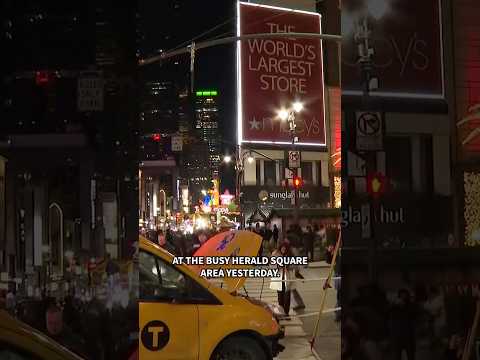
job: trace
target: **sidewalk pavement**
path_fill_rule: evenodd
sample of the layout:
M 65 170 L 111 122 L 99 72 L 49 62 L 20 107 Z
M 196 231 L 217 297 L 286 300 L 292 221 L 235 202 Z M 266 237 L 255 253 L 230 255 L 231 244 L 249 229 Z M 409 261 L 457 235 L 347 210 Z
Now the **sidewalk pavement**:
M 340 332 L 340 324 L 335 321 L 335 313 L 330 311 L 321 315 L 318 331 L 315 338 L 314 349 L 317 354 L 317 359 L 326 360 L 340 360 L 341 357 L 340 352 L 341 345 Z M 316 282 L 309 281 L 305 282 L 299 282 L 297 287 L 299 292 L 303 298 L 306 308 L 300 314 L 304 313 L 306 314 L 318 312 L 322 298 L 324 295 L 323 287 L 324 281 Z M 309 267 L 301 271 L 306 280 L 313 279 L 324 278 L 328 276 L 329 271 L 329 267 L 317 267 L 311 268 Z M 318 315 L 301 318 L 305 332 L 311 337 L 318 319 Z M 324 310 L 333 310 L 336 306 L 336 293 L 335 288 L 331 287 L 328 291 Z
M 279 342 L 286 348 L 274 360 L 289 360 L 293 359 L 298 360 L 317 360 L 317 359 L 310 349 L 309 337 L 305 332 L 303 328 L 303 323 L 299 318 L 295 318 L 296 312 L 291 310 L 290 315 L 292 316 L 291 320 L 285 320 L 280 322 L 280 325 L 285 327 L 285 337 Z M 270 289 L 270 279 L 251 278 L 246 281 L 245 288 L 249 296 L 269 303 L 278 304 L 277 296 L 277 292 Z

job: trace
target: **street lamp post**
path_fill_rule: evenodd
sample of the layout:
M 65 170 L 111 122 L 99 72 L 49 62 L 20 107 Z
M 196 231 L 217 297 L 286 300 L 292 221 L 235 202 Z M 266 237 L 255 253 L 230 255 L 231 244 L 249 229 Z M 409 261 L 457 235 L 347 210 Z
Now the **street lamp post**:
M 283 121 L 287 121 L 289 126 L 289 130 L 291 135 L 292 147 L 292 151 L 295 152 L 296 150 L 296 143 L 298 142 L 298 138 L 296 134 L 296 114 L 301 112 L 303 109 L 303 105 L 300 101 L 295 101 L 289 110 L 284 109 L 280 110 L 278 114 L 279 118 Z M 299 191 L 297 186 L 294 183 L 294 223 L 298 225 L 299 211 Z M 298 176 L 298 168 L 290 169 L 292 168 L 288 167 L 293 174 L 293 177 L 295 180 Z
M 240 214 L 240 228 L 243 229 L 244 227 L 244 217 L 243 210 L 241 204 L 241 181 L 244 170 L 244 163 L 246 159 L 251 164 L 254 160 L 251 151 L 247 151 L 242 154 L 240 145 L 239 147 L 238 145 L 235 155 L 235 196 L 238 202 L 238 210 Z M 232 157 L 229 155 L 225 155 L 223 161 L 228 164 L 232 161 Z

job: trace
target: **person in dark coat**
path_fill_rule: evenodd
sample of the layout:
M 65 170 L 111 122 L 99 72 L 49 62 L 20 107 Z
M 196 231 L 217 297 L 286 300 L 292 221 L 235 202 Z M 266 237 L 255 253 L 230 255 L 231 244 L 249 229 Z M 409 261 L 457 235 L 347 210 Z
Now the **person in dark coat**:
M 276 224 L 274 224 L 272 234 L 274 242 L 274 247 L 276 248 L 278 246 L 279 234 L 279 230 Z
M 307 231 L 304 235 L 304 251 L 310 262 L 314 262 L 314 246 L 315 234 L 311 226 L 307 226 Z
M 168 242 L 165 233 L 161 230 L 160 229 L 157 233 L 157 238 L 159 246 L 161 247 L 172 254 L 175 255 L 177 254 L 177 250 L 174 246 L 174 245 Z
M 255 226 L 255 228 L 253 232 L 262 237 L 262 245 L 261 245 L 258 253 L 257 256 L 262 256 L 263 250 L 263 246 L 264 230 L 261 228 L 259 223 L 257 222 Z
M 391 308 L 390 315 L 390 331 L 393 354 L 393 359 L 398 360 L 402 360 L 402 354 L 405 350 L 407 356 L 407 360 L 415 360 L 416 345 L 415 336 L 415 330 L 416 310 L 412 301 L 411 296 L 409 291 L 405 289 L 401 289 L 398 293 L 398 304 L 396 304 Z
M 266 225 L 262 235 L 262 244 L 260 249 L 259 256 L 261 256 L 263 255 L 263 251 L 265 246 L 268 246 L 269 242 L 273 235 L 273 233 L 271 229 L 270 228 L 270 223 L 266 223 Z

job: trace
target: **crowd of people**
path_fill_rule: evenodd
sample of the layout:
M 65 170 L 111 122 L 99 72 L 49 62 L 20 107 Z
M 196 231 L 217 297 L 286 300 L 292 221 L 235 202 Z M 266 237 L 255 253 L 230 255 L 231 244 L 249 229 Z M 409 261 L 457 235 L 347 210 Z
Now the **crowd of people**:
M 254 228 L 251 223 L 247 229 L 258 234 L 262 237 L 262 246 L 259 254 L 262 255 L 264 251 L 271 251 L 278 250 L 281 244 L 280 240 L 287 239 L 294 250 L 303 251 L 293 254 L 296 256 L 300 255 L 307 256 L 310 262 L 320 260 L 315 255 L 314 249 L 316 244 L 320 247 L 325 247 L 327 242 L 327 234 L 326 227 L 322 224 L 310 224 L 303 228 L 297 224 L 292 224 L 283 234 L 275 223 L 272 228 L 271 222 L 266 222 L 264 226 L 261 226 L 260 223 L 256 223 Z
M 462 359 L 463 351 L 469 326 L 468 322 L 473 318 L 465 313 L 471 313 L 474 306 L 474 300 L 466 298 L 454 300 L 455 315 L 449 316 L 455 321 L 448 321 L 448 303 L 452 304 L 452 298 L 448 299 L 437 286 L 427 286 L 422 284 L 415 286 L 413 290 L 409 288 L 401 288 L 394 294 L 390 296 L 376 284 L 359 287 L 356 296 L 343 307 L 342 334 L 342 359 L 353 360 L 399 360 L 405 358 L 411 360 L 417 359 L 454 360 Z M 465 317 L 464 323 L 460 324 L 458 320 Z M 458 300 L 463 303 L 460 307 Z
M 283 234 L 276 224 L 272 225 L 268 222 L 262 226 L 258 223 L 249 225 L 247 229 L 248 230 L 258 234 L 262 237 L 262 244 L 258 255 L 269 254 L 280 247 L 282 239 L 287 239 L 294 250 L 294 256 L 307 256 L 310 262 L 323 259 L 324 253 L 315 254 L 315 244 L 319 247 L 326 248 L 327 240 L 327 231 L 324 225 L 313 224 L 309 225 L 302 229 L 299 225 L 292 225 Z M 212 230 L 201 230 L 191 234 L 185 234 L 181 232 L 175 232 L 168 228 L 165 230 L 160 230 L 145 232 L 144 235 L 150 240 L 158 244 L 174 255 L 179 256 L 190 256 L 207 240 L 219 232 Z
M 213 231 L 202 230 L 192 234 L 185 234 L 181 232 L 175 232 L 168 228 L 165 231 L 161 229 L 144 233 L 145 236 L 151 241 L 157 244 L 175 256 L 192 256 L 210 237 L 214 236 L 217 232 L 212 230 Z

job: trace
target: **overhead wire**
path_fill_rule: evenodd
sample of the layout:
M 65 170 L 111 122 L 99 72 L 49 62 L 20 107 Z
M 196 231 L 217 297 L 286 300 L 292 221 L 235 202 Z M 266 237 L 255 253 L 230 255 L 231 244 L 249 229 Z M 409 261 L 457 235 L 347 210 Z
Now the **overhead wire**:
M 183 42 L 177 46 L 167 51 L 169 52 L 177 50 L 184 46 L 188 45 L 208 34 L 225 25 L 232 21 L 232 20 L 236 18 L 232 18 L 225 21 L 202 33 L 189 40 Z
M 192 43 L 206 35 L 227 24 L 237 19 L 237 15 L 221 23 L 216 25 L 210 29 L 196 36 L 189 40 L 183 42 L 177 46 L 167 51 L 166 53 L 177 50 Z M 252 26 L 287 14 L 288 13 L 282 13 L 280 14 L 276 14 L 249 24 L 246 26 Z M 230 30 L 207 39 L 204 41 L 212 41 L 231 34 L 235 32 Z M 315 3 L 316 4 L 326 1 L 327 0 L 316 0 Z

